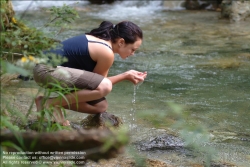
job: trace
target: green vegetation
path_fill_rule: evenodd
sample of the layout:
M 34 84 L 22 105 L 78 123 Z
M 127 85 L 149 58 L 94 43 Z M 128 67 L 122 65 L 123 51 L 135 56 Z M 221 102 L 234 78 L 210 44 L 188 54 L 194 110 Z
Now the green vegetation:
M 150 112 L 145 111 L 145 112 L 139 114 L 141 118 L 143 118 L 147 120 L 152 123 L 155 127 L 159 127 L 160 124 L 169 120 L 171 120 L 171 123 L 169 123 L 169 127 L 177 131 L 179 136 L 183 139 L 186 147 L 188 148 L 192 148 L 193 151 L 194 149 L 194 154 L 201 155 L 205 157 L 204 161 L 204 165 L 208 167 L 210 166 L 213 160 L 215 160 L 216 154 L 215 148 L 214 148 L 210 145 L 208 145 L 210 140 L 210 135 L 207 129 L 207 128 L 202 125 L 198 124 L 193 124 L 187 123 L 186 119 L 187 120 L 188 120 L 190 116 L 184 109 L 181 105 L 178 105 L 170 102 L 165 106 L 167 106 L 165 112 L 157 113 L 152 115 L 152 113 Z
M 7 20 L 1 19 L 1 30 L 6 30 L 1 33 L 1 39 L 0 37 L 1 46 L 0 50 L 1 54 L 0 61 L 1 59 L 1 79 L 2 81 L 11 74 L 20 74 L 24 76 L 28 76 L 31 75 L 31 70 L 36 63 L 46 62 L 48 65 L 48 58 L 43 55 L 42 50 L 54 47 L 59 44 L 57 40 L 50 38 L 54 36 L 53 33 L 47 34 L 42 30 L 32 27 L 27 27 L 22 23 L 15 19 L 14 16 L 8 19 L 7 17 L 9 13 L 7 8 L 6 8 L 8 1 L 1 1 L 1 18 L 7 18 Z M 7 84 L 2 83 L 1 88 L 1 131 L 8 130 L 12 131 L 15 135 L 15 132 L 26 132 L 25 125 L 28 125 L 28 118 L 34 103 L 33 101 L 26 114 L 21 112 L 18 108 L 14 108 L 12 104 L 10 104 L 10 99 L 5 96 L 7 90 L 2 87 Z M 43 28 L 56 27 L 59 29 L 57 34 L 62 32 L 63 29 L 67 28 L 69 24 L 79 17 L 78 16 L 77 12 L 69 6 L 63 5 L 65 6 L 58 8 L 53 6 L 49 11 L 51 15 L 50 21 Z M 39 117 L 37 123 L 32 125 L 34 127 L 28 127 L 39 132 L 50 132 L 65 129 L 71 130 L 70 128 L 64 127 L 57 123 L 53 123 L 53 113 L 52 115 L 53 108 L 41 110 L 41 113 L 36 113 Z M 53 93 L 58 95 L 58 98 L 64 98 L 64 94 L 76 90 L 71 88 L 64 88 L 58 83 L 53 85 L 53 88 L 44 90 L 45 89 L 40 89 L 37 94 L 42 93 L 44 94 L 45 100 Z M 24 150 L 32 150 L 32 147 L 35 142 L 31 143 L 30 148 L 25 148 L 22 137 L 16 136 L 17 139 L 21 147 L 18 146 L 9 141 L 1 143 L 1 155 L 3 151 L 7 152 L 11 149 L 21 152 Z M 52 58 L 49 63 L 53 64 L 57 64 L 60 62 L 65 61 L 65 59 L 59 59 L 54 55 L 48 55 Z M 14 166 L 11 164 L 2 164 L 2 155 L 1 158 L 1 164 L 3 167 Z M 23 159 L 16 157 L 18 161 L 28 161 Z M 44 127 L 44 120 L 48 123 Z M 65 165 L 56 165 L 60 167 Z M 41 166 L 49 166 L 47 165 L 38 165 Z M 18 166 L 22 166 L 20 163 Z
M 59 62 L 66 61 L 65 59 L 60 59 L 54 55 L 49 55 L 51 58 L 50 62 L 48 62 L 48 58 L 42 52 L 42 50 L 57 46 L 59 41 L 49 38 L 54 35 L 47 35 L 42 31 L 35 28 L 30 27 L 28 28 L 18 21 L 12 16 L 11 21 L 3 33 L 1 33 L 1 58 L 1 81 L 5 76 L 6 74 L 17 73 L 26 76 L 31 75 L 30 72 L 36 63 L 43 63 L 58 64 Z M 49 23 L 47 23 L 45 27 L 52 26 L 63 28 L 67 27 L 69 23 L 73 22 L 78 16 L 77 12 L 69 6 L 64 5 L 64 6 L 60 8 L 54 7 L 48 10 L 51 12 L 51 19 Z M 13 125 L 10 120 L 11 115 L 15 115 L 21 117 L 21 124 L 27 123 L 26 117 L 27 118 L 31 112 L 31 108 L 33 105 L 32 103 L 27 115 L 22 115 L 17 109 L 13 109 L 9 103 L 8 100 L 3 98 L 1 102 L 3 107 L 1 109 L 1 128 L 7 128 L 13 130 L 20 130 L 16 124 Z M 73 91 L 70 89 L 66 89 L 61 87 L 55 84 L 53 89 L 46 90 L 45 97 L 49 97 L 52 92 L 59 94 L 61 96 L 66 92 Z M 8 11 L 6 8 L 1 8 L 1 16 Z M 21 59 L 15 60 L 12 55 L 19 57 L 21 54 L 22 58 Z M 50 114 L 46 113 L 42 113 L 47 116 L 46 120 Z M 0 3 L 4 4 L 0 7 L 4 6 L 5 1 Z M 0 24 L 4 24 L 3 22 Z

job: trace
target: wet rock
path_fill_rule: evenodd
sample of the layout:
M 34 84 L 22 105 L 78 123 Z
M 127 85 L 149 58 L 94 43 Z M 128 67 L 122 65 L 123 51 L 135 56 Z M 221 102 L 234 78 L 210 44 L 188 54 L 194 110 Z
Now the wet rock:
M 213 163 L 212 162 L 211 167 L 236 167 L 236 165 L 234 164 L 229 163 L 225 162 L 220 162 L 222 163 Z
M 81 125 L 85 128 L 107 128 L 111 126 L 112 127 L 119 127 L 122 123 L 121 119 L 118 117 L 112 114 L 106 113 L 108 112 L 102 112 L 104 113 L 97 114 L 93 114 L 89 115 L 84 119 L 81 121 Z
M 150 150 L 154 150 L 161 149 L 159 150 L 173 149 L 182 148 L 184 146 L 184 142 L 182 140 L 175 136 L 167 134 L 165 134 L 160 136 L 154 137 L 149 139 L 149 141 L 140 141 L 135 143 L 138 149 L 143 151 Z
M 83 126 L 78 123 L 70 122 L 70 125 L 72 129 L 78 130 L 83 129 Z
M 110 4 L 116 1 L 114 0 L 87 0 L 92 4 Z
M 250 16 L 250 2 L 248 1 L 243 1 L 245 0 L 241 1 L 232 2 L 232 13 L 230 19 L 231 17 L 231 21 L 237 22 L 243 20 L 244 20 L 248 17 Z
M 184 4 L 185 8 L 189 10 L 199 10 L 204 9 L 217 10 L 217 7 L 218 9 L 220 5 L 222 0 L 186 0 Z
M 191 10 L 195 10 L 200 9 L 200 5 L 198 1 L 196 0 L 186 0 L 185 5 L 186 9 Z
M 229 19 L 230 17 L 231 12 L 232 14 L 232 9 L 231 8 L 232 2 L 229 0 L 223 0 L 221 6 L 221 18 L 224 18 Z
M 33 80 L 33 77 L 31 76 L 27 76 L 19 75 L 17 78 L 21 80 L 26 81 Z
M 221 5 L 221 17 L 224 18 L 228 18 L 233 22 L 238 22 L 244 20 L 250 16 L 250 2 L 245 0 L 239 1 L 223 0 L 223 1 Z

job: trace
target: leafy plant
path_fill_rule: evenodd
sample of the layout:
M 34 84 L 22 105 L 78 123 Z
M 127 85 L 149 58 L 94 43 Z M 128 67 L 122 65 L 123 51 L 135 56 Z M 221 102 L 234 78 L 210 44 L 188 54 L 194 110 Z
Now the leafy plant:
M 52 94 L 57 95 L 56 99 L 58 100 L 62 100 L 63 99 L 67 101 L 67 99 L 65 96 L 65 94 L 69 94 L 69 93 L 77 91 L 77 88 L 72 88 L 63 86 L 62 83 L 59 82 L 55 80 L 54 83 L 49 83 L 49 85 L 50 89 L 45 89 L 43 94 L 44 94 L 42 105 L 44 109 L 39 113 L 39 117 L 38 122 L 39 131 L 44 131 L 43 126 L 44 120 L 47 120 L 48 124 L 48 126 L 46 126 L 46 131 L 55 131 L 59 129 L 69 129 L 66 127 L 62 126 L 57 123 L 53 124 L 53 120 L 55 119 L 53 114 L 54 110 L 54 107 L 50 107 L 48 108 L 44 107 L 46 103 L 46 102 L 50 97 Z M 62 110 L 64 117 L 66 117 L 66 113 L 64 108 L 61 107 L 60 110 Z M 69 102 L 68 103 L 69 105 Z
M 205 158 L 204 162 L 206 167 L 210 166 L 211 163 L 216 154 L 215 148 L 212 148 L 209 144 L 210 139 L 210 135 L 206 127 L 203 126 L 198 124 L 191 124 L 187 123 L 187 121 L 190 116 L 188 113 L 183 111 L 183 106 L 179 105 L 170 102 L 168 103 L 167 103 L 169 108 L 164 112 L 158 113 L 154 115 L 154 117 L 153 118 L 150 112 L 144 112 L 139 114 L 139 116 L 149 120 L 154 126 L 159 126 L 166 118 L 170 118 L 173 120 L 171 124 L 169 126 L 174 129 L 178 131 L 179 136 L 184 140 L 185 146 L 193 149 L 194 153 L 198 152 L 198 155 L 203 154 Z
M 11 18 L 9 23 L 13 29 L 1 32 L 1 36 L 0 40 L 1 46 L 0 45 L 1 55 L 1 60 L 5 61 L 10 59 L 14 55 L 20 56 L 21 55 L 27 58 L 30 56 L 37 57 L 41 57 L 43 60 L 45 57 L 42 52 L 43 50 L 51 48 L 58 46 L 60 41 L 52 38 L 54 31 L 46 34 L 44 28 L 49 27 L 58 27 L 60 28 L 56 34 L 57 35 L 67 28 L 69 27 L 69 23 L 71 23 L 79 17 L 77 11 L 66 5 L 61 6 L 63 7 L 53 7 L 49 9 L 51 16 L 49 21 L 44 25 L 43 29 L 39 29 L 30 27 L 26 27 L 19 21 L 15 17 Z M 1 9 L 2 13 L 7 9 Z M 4 27 L 4 24 L 1 20 L 2 27 Z M 5 3 L 2 0 L 1 3 Z M 55 60 L 57 59 L 52 59 Z
M 49 9 L 49 12 L 51 12 L 50 20 L 46 25 L 45 23 L 45 27 L 60 27 L 60 29 L 56 35 L 57 35 L 64 31 L 65 28 L 69 28 L 69 23 L 71 23 L 76 20 L 75 19 L 79 18 L 79 16 L 77 12 L 72 8 L 64 4 L 62 7 L 57 7 L 53 6 L 53 7 Z
M 0 56 L 1 66 L 1 77 L 5 74 L 13 73 L 17 73 L 26 76 L 31 75 L 30 71 L 36 62 L 37 63 L 42 62 L 47 60 L 48 55 L 45 56 L 42 51 L 46 49 L 51 48 L 58 46 L 60 41 L 51 38 L 52 31 L 50 34 L 44 32 L 44 30 L 38 30 L 37 28 L 27 27 L 23 26 L 20 21 L 13 17 L 8 23 L 11 28 L 6 31 L 1 31 L 7 29 L 4 24 L 5 24 L 1 18 L 0 24 L 1 28 L 0 49 L 1 58 Z M 1 106 L 6 106 L 1 108 L 1 130 L 8 129 L 14 132 L 17 131 L 25 131 L 24 127 L 19 125 L 25 125 L 28 121 L 34 102 L 33 101 L 28 110 L 29 110 L 27 114 L 20 112 L 18 108 L 13 108 L 7 95 L 7 98 L 1 98 Z M 68 23 L 70 23 L 75 20 L 78 16 L 75 10 L 68 6 L 64 5 L 62 8 L 52 7 L 50 10 L 52 15 L 55 14 L 52 18 L 54 17 L 45 27 L 51 26 L 55 25 L 61 28 L 67 28 Z M 44 117 L 48 118 L 48 126 L 44 129 L 41 128 L 44 120 L 42 118 L 38 120 L 39 124 L 40 131 L 44 130 L 47 131 L 54 131 L 65 128 L 57 123 L 55 125 L 52 121 L 52 115 L 50 110 L 46 109 L 42 112 L 44 112 Z M 49 96 L 52 92 L 59 94 L 58 98 L 64 98 L 64 94 L 76 90 L 73 88 L 69 88 L 69 89 L 61 87 L 59 83 L 55 83 L 53 88 L 44 93 L 45 98 L 49 98 Z M 18 151 L 29 149 L 30 148 L 24 148 L 23 140 L 20 136 L 16 136 L 17 141 L 18 140 L 21 147 L 19 147 L 14 144 L 10 142 L 6 142 L 2 143 L 0 149 L 4 150 L 8 148 L 12 148 Z M 57 64 L 63 61 L 66 61 L 66 59 L 60 59 L 55 55 L 49 55 L 50 59 L 50 64 Z M 1 1 L 1 16 L 7 10 L 2 8 L 2 4 L 8 1 Z M 17 62 L 15 57 L 16 57 L 23 56 Z M 3 95 L 6 89 L 1 89 L 1 94 Z M 30 147 L 35 144 L 35 140 Z M 62 30 L 59 31 L 61 34 Z M 12 166 L 10 165 L 4 165 L 7 166 Z M 43 90 L 41 89 L 39 92 Z

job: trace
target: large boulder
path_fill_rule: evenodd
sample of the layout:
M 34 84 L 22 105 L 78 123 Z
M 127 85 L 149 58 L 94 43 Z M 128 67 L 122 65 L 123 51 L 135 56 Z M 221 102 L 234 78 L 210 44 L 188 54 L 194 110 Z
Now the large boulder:
M 228 18 L 233 22 L 237 22 L 246 20 L 250 15 L 250 1 L 244 0 L 240 1 L 224 0 L 223 1 L 221 5 L 221 17 L 224 18 Z

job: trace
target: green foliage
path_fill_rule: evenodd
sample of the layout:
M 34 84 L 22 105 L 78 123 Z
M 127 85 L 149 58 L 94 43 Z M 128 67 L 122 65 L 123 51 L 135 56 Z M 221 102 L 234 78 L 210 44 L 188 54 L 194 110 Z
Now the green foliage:
M 132 146 L 128 146 L 126 150 L 128 155 L 130 155 L 132 159 L 133 158 L 135 161 L 135 167 L 144 167 L 148 166 L 146 164 L 146 157 L 141 156 L 136 148 Z
M 35 28 L 30 28 L 26 30 L 24 30 L 16 25 L 12 26 L 16 28 L 15 29 L 11 31 L 6 31 L 2 33 L 1 34 L 1 50 L 8 53 L 19 53 L 25 56 L 31 55 L 35 56 L 39 56 L 42 50 L 50 48 L 52 46 L 57 44 L 57 41 L 53 39 L 48 38 L 44 32 L 40 31 Z
M 101 149 L 103 153 L 104 152 L 105 152 L 112 147 L 114 147 L 119 148 L 121 144 L 122 145 L 126 145 L 129 141 L 128 134 L 128 128 L 127 128 L 124 126 L 120 127 L 118 128 L 120 129 L 115 129 L 113 132 L 113 133 L 115 137 L 111 137 L 107 139 L 105 139 L 105 142 Z M 114 145 L 114 143 L 119 143 L 119 145 Z
M 39 63 L 43 59 L 47 60 L 48 55 L 45 56 L 42 52 L 44 50 L 55 47 L 59 45 L 59 41 L 51 38 L 52 31 L 50 34 L 44 32 L 44 29 L 40 30 L 31 27 L 27 28 L 22 24 L 14 19 L 13 19 L 11 23 L 12 30 L 1 32 L 0 44 L 1 43 L 0 49 L 1 55 L 0 59 L 1 63 L 1 74 L 16 73 L 26 76 L 31 75 L 30 70 L 35 63 Z M 32 107 L 35 103 L 30 104 L 29 110 L 27 114 L 20 112 L 18 108 L 15 108 L 11 105 L 8 98 L 1 98 L 1 130 L 8 129 L 14 132 L 17 131 L 25 131 L 27 127 L 26 126 L 28 122 L 28 117 L 30 116 Z M 76 11 L 68 6 L 65 5 L 61 8 L 52 7 L 50 10 L 54 18 L 45 26 L 57 26 L 61 28 L 66 28 L 68 24 L 75 20 L 75 18 L 78 18 Z M 57 123 L 53 123 L 53 109 L 51 108 L 42 110 L 42 117 L 38 121 L 38 131 L 45 131 L 49 132 L 64 129 L 70 129 L 67 127 L 63 127 Z M 60 83 L 55 83 L 52 89 L 45 91 L 45 99 L 48 99 L 51 93 L 55 93 L 58 94 L 58 98 L 65 98 L 64 95 L 71 92 L 77 90 L 73 88 L 66 88 L 61 86 Z M 0 149 L 4 150 L 8 148 L 12 148 L 18 151 L 26 150 L 30 148 L 24 148 L 24 140 L 19 136 L 15 136 L 21 147 L 16 146 L 16 145 L 10 142 L 6 142 L 2 143 Z M 67 59 L 61 59 L 54 55 L 49 55 L 51 59 L 50 63 L 53 65 L 57 65 L 63 62 Z M 22 55 L 24 57 L 19 60 L 19 66 L 16 66 L 16 62 L 12 57 L 17 55 L 18 56 Z M 47 119 L 47 125 L 43 127 L 44 119 Z M 30 146 L 32 150 L 32 148 L 37 141 L 33 141 Z M 4 30 L 4 23 L 1 18 L 1 26 Z M 1 7 L 1 14 L 5 11 Z M 32 65 L 28 69 L 27 65 Z M 1 90 L 2 95 L 5 91 Z M 8 166 L 14 166 L 12 165 L 5 165 Z M 64 113 L 65 116 L 65 110 Z
M 20 151 L 20 152 L 24 150 L 22 150 L 23 149 L 11 142 L 8 141 L 7 142 L 3 142 L 1 143 L 1 146 L 5 147 L 14 148 L 15 150 Z M 1 147 L 2 148 L 2 147 Z M 2 150 L 2 149 L 1 149 Z
M 9 61 L 2 60 L 1 63 L 1 69 L 2 67 L 1 75 L 7 73 L 18 73 L 24 76 L 28 76 L 30 74 L 29 71 L 26 70 L 22 68 L 16 66 L 11 63 L 7 62 Z
M 0 22 L 1 26 L 0 24 L 1 28 L 0 29 L 3 30 L 5 29 L 4 23 L 2 17 L 3 13 L 5 13 L 5 9 L 1 7 L 1 8 L 0 9 L 0 13 L 1 17 Z M 1 2 L 1 6 L 2 6 L 3 3 L 6 3 L 1 1 L 0 4 Z
M 147 119 L 155 126 L 159 126 L 162 122 L 165 122 L 167 118 L 171 118 L 173 120 L 171 124 L 169 126 L 179 132 L 179 136 L 184 140 L 186 147 L 188 147 L 193 148 L 194 152 L 197 152 L 198 156 L 202 153 L 205 157 L 205 166 L 210 166 L 210 164 L 215 155 L 215 148 L 213 148 L 209 145 L 210 135 L 208 131 L 207 132 L 207 128 L 202 125 L 198 124 L 191 124 L 187 122 L 190 116 L 188 113 L 183 111 L 183 107 L 180 105 L 175 104 L 169 102 L 167 106 L 168 106 L 168 110 L 167 108 L 165 112 L 163 112 L 155 114 L 152 118 L 152 116 L 151 112 L 144 112 L 139 114 L 140 117 Z
M 4 97 L 2 97 L 1 100 L 1 119 L 1 129 L 6 128 L 7 128 L 13 131 L 18 130 L 20 131 L 21 130 L 18 126 L 19 121 L 20 122 L 24 124 L 28 121 L 27 120 L 24 114 L 20 112 L 18 108 L 14 108 L 9 102 L 9 99 L 7 99 Z
M 56 123 L 54 123 L 55 118 L 53 113 L 55 108 L 53 107 L 44 107 L 46 106 L 46 102 L 51 96 L 55 97 L 56 100 L 62 101 L 62 99 L 66 100 L 69 106 L 69 103 L 66 97 L 65 98 L 65 94 L 68 94 L 74 92 L 78 90 L 79 89 L 75 88 L 66 87 L 59 82 L 55 80 L 54 83 L 49 83 L 48 87 L 50 87 L 49 89 L 45 89 L 43 93 L 44 95 L 42 103 L 43 109 L 39 114 L 38 112 L 38 118 L 39 116 L 37 127 L 39 128 L 36 130 L 41 131 L 45 131 L 49 132 L 54 131 L 65 129 L 70 129 L 69 127 L 61 126 L 60 124 Z M 60 107 L 60 111 L 61 109 L 65 118 L 66 116 L 66 112 L 64 108 Z M 44 125 L 44 120 L 47 120 L 47 127 L 46 125 L 44 129 L 43 123 Z M 77 96 L 76 99 L 77 101 Z
M 9 60 L 12 55 L 19 54 L 27 57 L 31 55 L 35 57 L 47 58 L 49 56 L 43 56 L 42 51 L 50 48 L 54 48 L 58 45 L 60 41 L 52 38 L 54 31 L 49 33 L 45 33 L 45 27 L 60 27 L 60 30 L 58 30 L 57 34 L 61 33 L 63 29 L 68 28 L 70 23 L 72 23 L 75 19 L 79 17 L 76 11 L 72 8 L 66 5 L 62 7 L 53 7 L 49 10 L 51 13 L 51 18 L 48 23 L 46 23 L 42 29 L 38 30 L 39 29 L 30 27 L 28 28 L 18 21 L 14 19 L 10 22 L 12 29 L 7 31 L 1 32 L 1 36 L 0 40 L 1 46 L 0 45 L 1 55 L 0 60 Z M 58 57 L 52 55 L 52 60 L 51 62 L 55 61 L 54 64 L 58 63 Z M 1 22 L 2 28 L 5 23 Z M 3 11 L 3 9 L 0 10 Z M 66 60 L 61 60 L 64 61 Z
M 60 29 L 58 33 L 57 34 L 61 33 L 64 29 L 69 27 L 69 24 L 73 22 L 77 18 L 79 18 L 79 16 L 77 12 L 72 8 L 64 4 L 62 7 L 56 7 L 54 6 L 48 10 L 52 13 L 51 14 L 50 21 L 44 26 L 48 27 L 46 26 L 55 27 L 60 27 Z
M 10 130 L 14 131 L 18 131 L 19 129 L 20 128 L 16 125 L 14 125 L 12 121 L 11 121 L 9 116 L 5 116 L 1 115 L 1 121 L 0 126 L 1 124 L 1 129 L 4 128 L 10 129 Z

